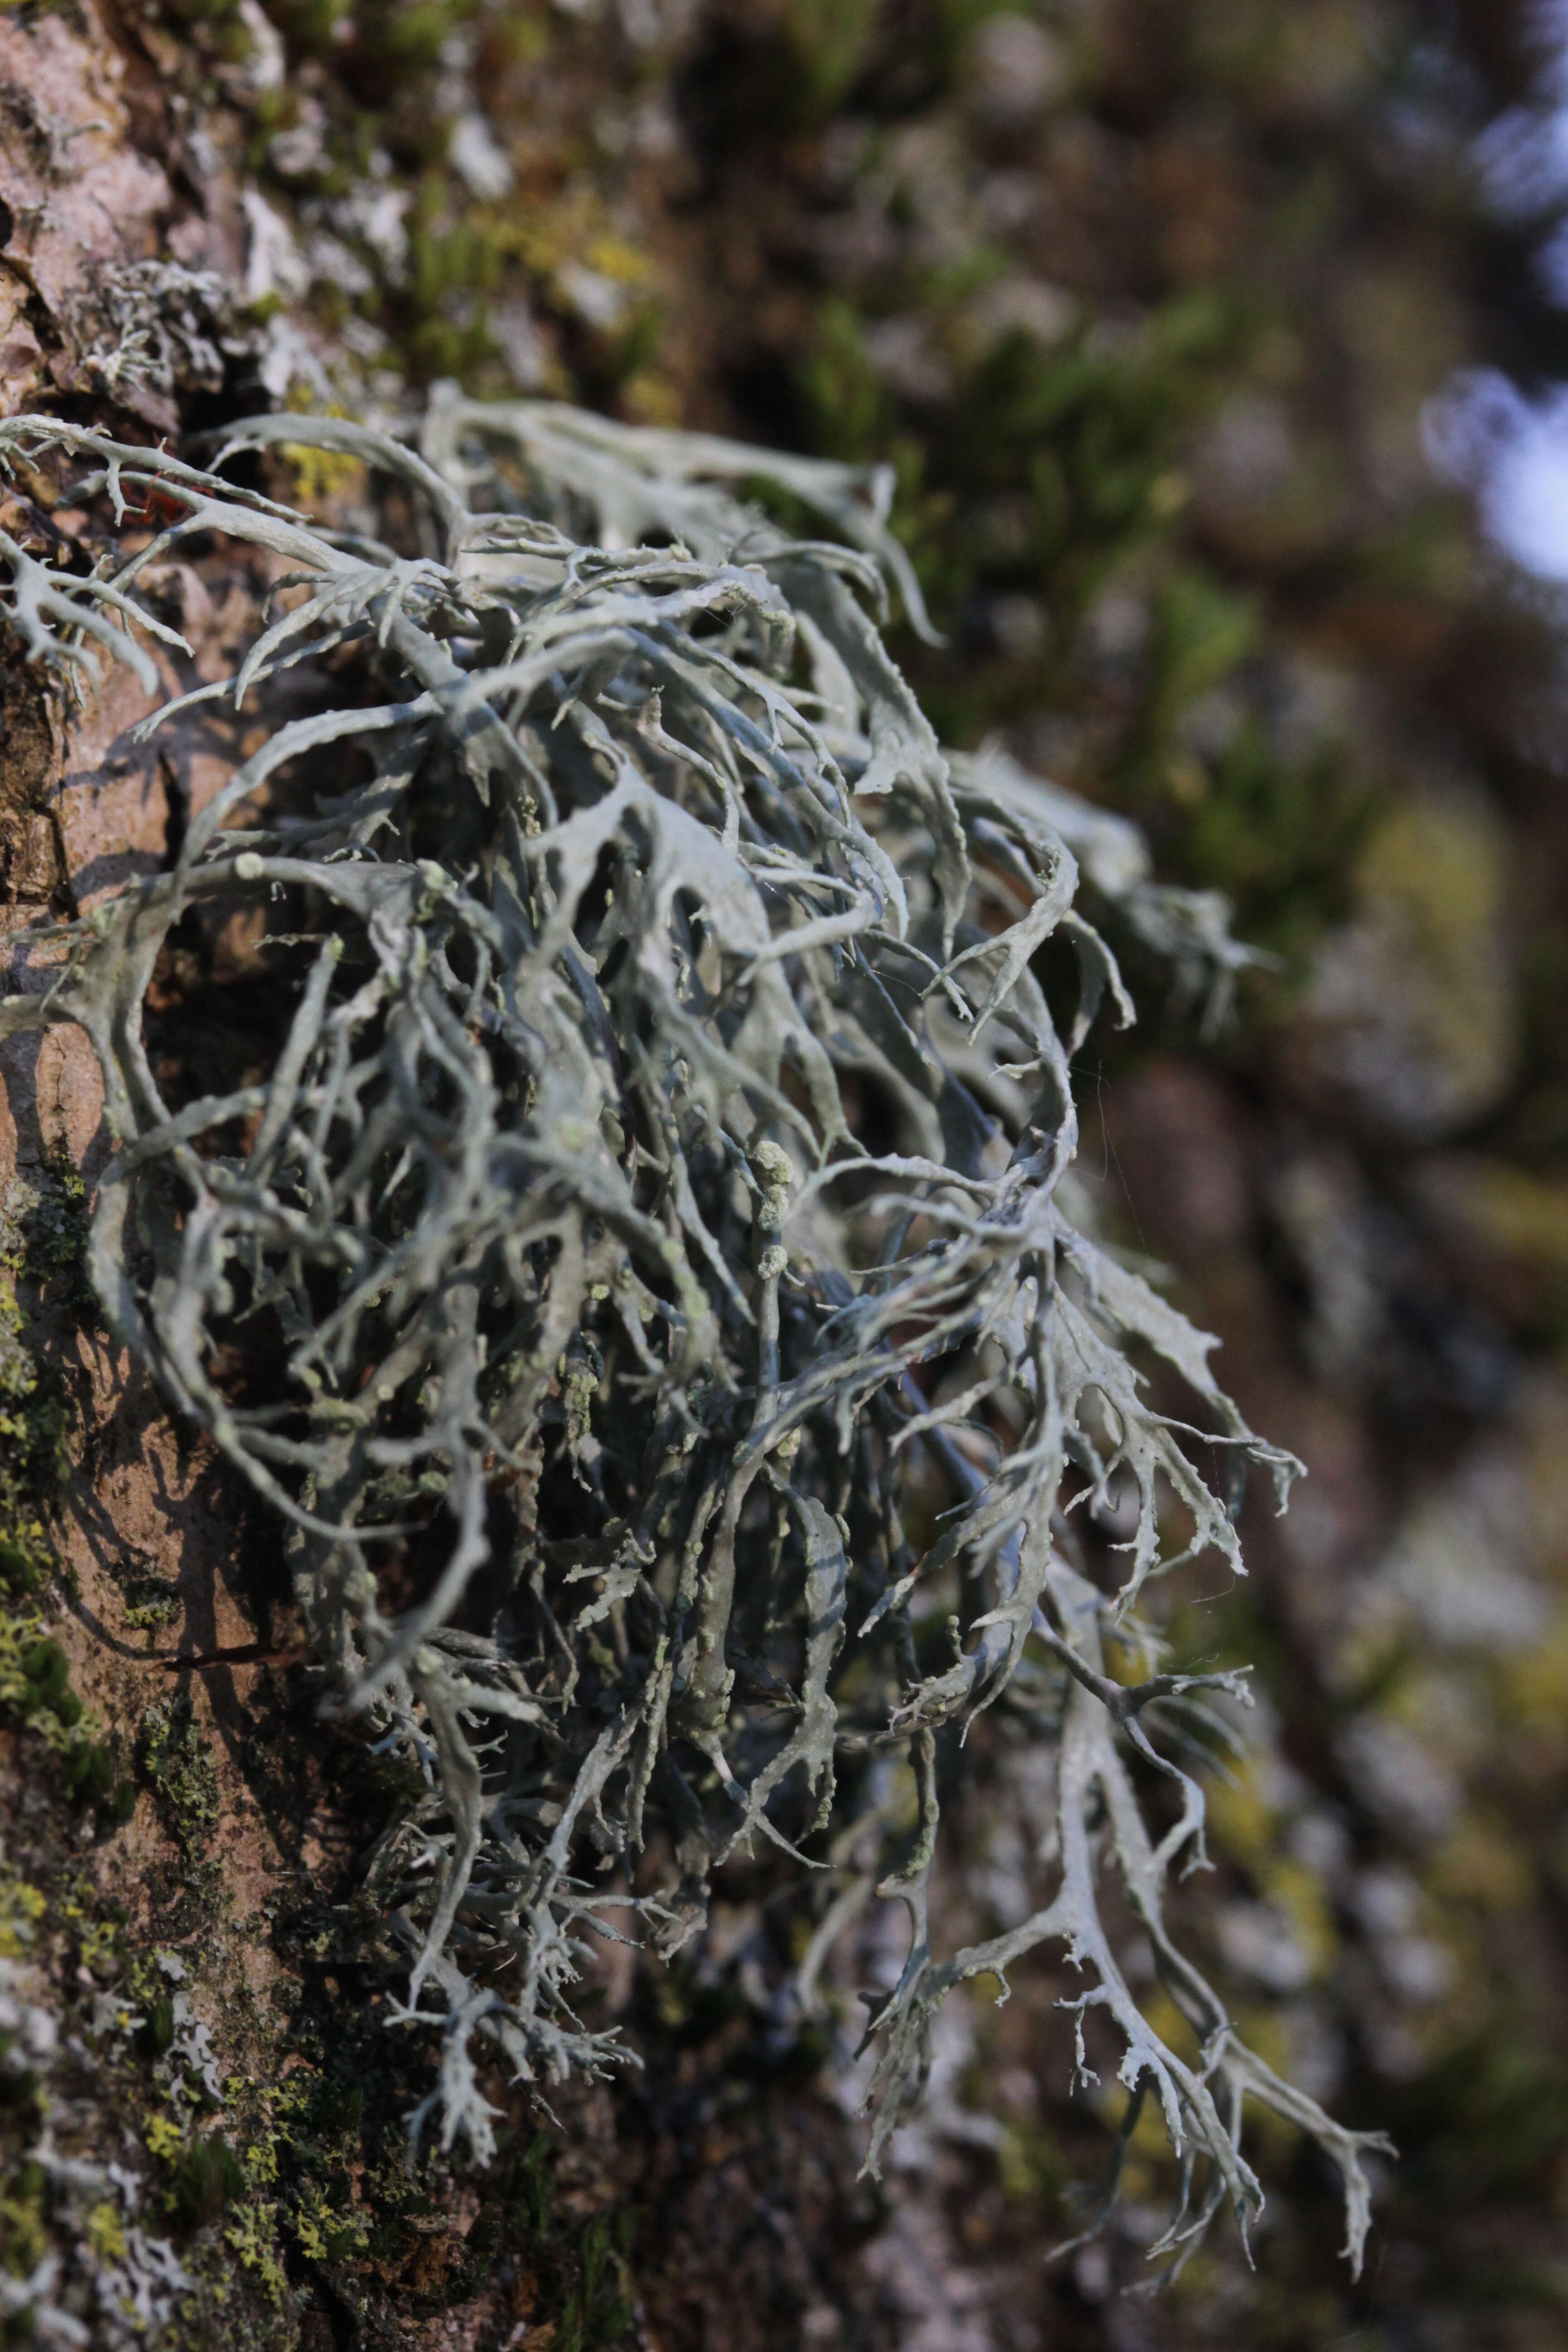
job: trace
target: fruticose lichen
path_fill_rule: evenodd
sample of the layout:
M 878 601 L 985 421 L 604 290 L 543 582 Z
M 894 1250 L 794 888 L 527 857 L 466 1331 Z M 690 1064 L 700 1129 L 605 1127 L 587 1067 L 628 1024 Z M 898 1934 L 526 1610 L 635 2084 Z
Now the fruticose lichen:
M 1248 2095 L 1304 2127 L 1343 2171 L 1352 2263 L 1367 2229 L 1366 2143 L 1269 2072 L 1165 1928 L 1166 1877 L 1203 1863 L 1203 1792 L 1167 1752 L 1194 1692 L 1234 1675 L 1107 1676 L 1101 1632 L 1137 1643 L 1139 1593 L 1201 1551 L 1240 1570 L 1233 1509 L 1248 1464 L 1285 1493 L 1297 1465 L 1252 1433 L 1208 1370 L 1212 1344 L 1069 1213 L 1077 1130 L 1068 1064 L 1102 1009 L 1131 1017 L 1112 953 L 1080 899 L 1221 989 L 1237 961 L 1215 902 L 1155 887 L 1135 835 L 993 755 L 944 755 L 870 617 L 889 574 L 923 623 L 877 476 L 528 403 L 482 407 L 438 390 L 416 449 L 347 420 L 267 415 L 230 429 L 211 470 L 41 416 L 0 425 L 0 458 L 68 468 L 78 506 L 167 519 L 145 544 L 88 576 L 46 568 L 8 540 L 13 622 L 34 656 L 69 677 L 107 650 L 156 683 L 136 583 L 172 551 L 216 533 L 274 562 L 278 613 L 231 681 L 170 701 L 147 724 L 223 692 L 263 713 L 288 673 L 293 708 L 186 829 L 172 870 L 132 883 L 83 920 L 26 935 L 46 984 L 0 1003 L 0 1031 L 77 1021 L 95 1045 L 118 1149 L 100 1180 L 89 1265 L 110 1326 L 285 1522 L 299 1599 L 337 1699 L 423 1770 L 426 1794 L 384 1841 L 372 1874 L 412 1965 L 396 2025 L 439 2035 L 439 2081 L 413 2120 L 486 2158 L 495 2140 L 480 2063 L 534 2084 L 621 2054 L 574 2001 L 591 1937 L 625 1934 L 673 1950 L 700 1925 L 712 1872 L 758 1835 L 816 1869 L 857 1819 L 888 1848 L 878 1895 L 908 1906 L 910 1957 L 873 2021 L 871 2163 L 923 2080 L 931 2018 L 949 1990 L 1054 1940 L 1088 1976 L 1079 2016 L 1102 2009 L 1121 2042 L 1125 2147 L 1151 2091 L 1184 2162 L 1179 2207 L 1153 2252 L 1180 2262 L 1226 2201 L 1246 2224 L 1262 2196 L 1240 2142 Z M 1002 1701 L 1055 1758 L 1053 1899 L 1013 1931 L 939 1958 L 927 1917 L 940 1754 Z M 210 919 L 264 909 L 267 951 L 299 983 L 269 1076 L 172 1105 L 153 1076 L 142 1019 L 159 950 L 188 909 Z M 288 445 L 357 458 L 418 517 L 418 554 L 312 523 L 223 476 L 233 457 Z M 1109 1862 L 1201 2055 L 1188 2064 L 1146 2023 L 1101 1919 L 1097 1874 Z M 1095 1584 L 1071 1515 L 1116 1493 L 1132 1503 L 1119 1589 Z M 762 482 L 832 536 L 794 537 L 742 496 Z M 1186 1385 L 1189 1418 L 1162 1411 L 1134 1356 Z M 1144 1817 L 1162 1782 L 1175 1795 L 1163 1835 Z

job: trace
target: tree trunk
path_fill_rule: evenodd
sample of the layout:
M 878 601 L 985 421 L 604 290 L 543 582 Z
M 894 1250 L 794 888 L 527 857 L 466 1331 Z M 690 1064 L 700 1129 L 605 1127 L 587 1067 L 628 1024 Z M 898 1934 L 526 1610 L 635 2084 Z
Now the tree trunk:
M 599 1995 L 643 2064 L 540 2107 L 500 2084 L 502 2156 L 482 2174 L 405 2148 L 432 2053 L 387 2020 L 404 1984 L 363 1887 L 367 1858 L 407 1791 L 352 1727 L 327 1725 L 275 1525 L 109 1339 L 83 1276 L 83 1235 L 111 1141 L 86 1038 L 55 1028 L 0 1048 L 0 2336 L 50 2345 L 456 2347 L 1163 2352 L 1234 2336 L 1288 2352 L 1363 2330 L 1521 2352 L 1556 2342 L 1552 2272 L 1563 2190 L 1563 1466 L 1567 1452 L 1562 794 L 1541 739 L 1555 641 L 1477 580 L 1467 523 L 1432 492 L 1419 421 L 1458 362 L 1499 355 L 1471 281 L 1504 266 L 1460 191 L 1478 97 L 1436 75 L 1453 12 L 1390 5 L 1378 42 L 1332 5 L 1011 7 L 558 0 L 553 7 L 32 0 L 0 16 L 0 399 L 154 440 L 288 402 L 403 417 L 437 376 L 900 463 L 900 513 L 949 599 L 950 647 L 901 652 L 955 740 L 988 730 L 1147 821 L 1173 872 L 1242 898 L 1243 920 L 1291 961 L 1291 982 L 1218 1058 L 1182 1026 L 1080 1073 L 1089 1188 L 1108 1227 L 1173 1264 L 1252 1425 L 1301 1453 L 1313 1475 L 1282 1529 L 1250 1497 L 1243 1522 L 1254 1581 L 1225 1623 L 1271 1699 L 1254 1761 L 1213 1791 L 1216 1949 L 1268 2032 L 1404 2145 L 1369 2284 L 1352 2291 L 1335 2260 L 1332 2187 L 1276 2148 L 1257 2280 L 1232 2240 L 1159 2304 L 1124 2302 L 1172 2178 L 1137 2138 L 1121 2233 L 1047 2272 L 1040 2255 L 1079 2226 L 1068 2184 L 1097 2168 L 1116 2094 L 1067 2100 L 1066 1968 L 1021 1979 L 1006 2011 L 958 2004 L 929 2121 L 907 2136 L 885 2190 L 864 2182 L 844 2052 L 859 2012 L 786 2041 L 747 1969 L 800 1958 L 766 1874 L 739 1885 L 694 1960 L 664 1976 L 606 1961 Z M 52 953 L 18 938 L 163 866 L 252 740 L 247 714 L 206 705 L 142 745 L 133 728 L 166 693 L 230 674 L 271 583 L 216 543 L 163 568 L 156 608 L 193 650 L 158 653 L 159 695 L 108 663 L 75 705 L 0 635 L 0 851 L 6 992 L 48 988 Z M 148 1010 L 153 1060 L 266 1064 L 279 1015 L 237 939 L 187 923 L 170 944 Z M 965 1920 L 1003 1921 L 1027 1860 L 1001 1770 L 943 1892 Z M 41 469 L 0 483 L 0 530 L 39 551 L 91 533 Z M 1506 8 L 1477 30 L 1500 96 L 1529 97 L 1528 44 Z M 1510 280 L 1510 363 L 1552 363 L 1556 329 Z M 280 490 L 332 489 L 285 455 Z M 853 1964 L 886 1982 L 868 1930 Z

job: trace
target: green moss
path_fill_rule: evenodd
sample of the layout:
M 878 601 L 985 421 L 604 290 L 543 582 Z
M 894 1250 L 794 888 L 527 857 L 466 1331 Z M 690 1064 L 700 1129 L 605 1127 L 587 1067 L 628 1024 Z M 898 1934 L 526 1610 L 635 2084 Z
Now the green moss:
M 784 49 L 790 67 L 792 113 L 808 120 L 826 115 L 844 100 L 864 68 L 879 26 L 881 0 L 787 0 L 783 17 Z
M 354 11 L 359 47 L 365 51 L 369 87 L 383 104 L 390 100 L 396 91 L 439 69 L 442 47 L 452 34 L 472 21 L 476 11 L 470 0 L 368 0 Z M 318 11 L 330 5 L 330 0 L 304 0 L 304 4 Z M 365 83 L 367 78 L 356 60 L 356 79 Z
M 196 2228 L 215 2220 L 224 2208 L 242 2193 L 246 2184 L 242 2166 L 222 2133 L 215 2130 L 205 2137 L 195 2135 L 174 2167 L 171 2183 L 172 2202 L 188 2227 Z
M 815 446 L 830 455 L 858 462 L 873 452 L 880 454 L 894 427 L 895 408 L 874 368 L 862 332 L 862 320 L 854 304 L 836 296 L 825 301 L 818 311 L 814 343 L 797 368 L 797 383 Z
M 208 1748 L 195 1726 L 192 1701 L 183 1695 L 150 1707 L 142 1717 L 138 1744 L 139 1760 L 170 1833 L 187 1861 L 204 1847 L 218 1820 L 218 1784 Z
M 28 1317 L 18 1296 L 19 1283 L 45 1307 L 79 1318 L 90 1297 L 84 1269 L 88 1228 L 85 1184 L 64 1153 L 49 1157 L 29 1182 L 13 1181 L 0 1208 L 0 1602 L 19 1603 L 40 1590 L 58 1569 L 47 1519 L 67 1476 L 69 1409 L 58 1381 L 41 1366 L 28 1340 Z M 15 1642 L 25 1640 L 26 1617 L 15 1621 Z
M 1080 327 L 1047 347 L 1023 331 L 1006 333 L 973 359 L 954 341 L 955 387 L 941 414 L 913 433 L 870 362 L 858 312 L 837 297 L 822 308 L 816 343 L 797 376 L 809 443 L 833 455 L 891 461 L 899 482 L 894 514 L 951 649 L 938 654 L 907 642 L 901 652 L 925 702 L 950 740 L 970 743 L 1047 704 L 1064 715 L 1084 711 L 1101 742 L 1112 711 L 1116 731 L 1097 756 L 1100 771 L 1072 780 L 1141 813 L 1167 873 L 1232 898 L 1240 931 L 1300 970 L 1322 926 L 1344 912 L 1347 877 L 1382 804 L 1381 786 L 1336 739 L 1287 755 L 1255 698 L 1252 673 L 1271 645 L 1271 615 L 1257 593 L 1242 593 L 1185 543 L 1182 448 L 1261 327 L 1225 296 L 1202 292 L 1172 299 L 1132 336 L 1113 341 Z M 1098 598 L 1125 583 L 1139 592 L 1146 631 L 1110 706 L 1085 635 Z M 1026 599 L 1039 625 L 1013 650 L 975 642 L 994 597 Z M 1219 688 L 1235 698 L 1235 717 L 1219 745 L 1200 751 L 1187 739 L 1194 713 Z M 928 290 L 917 306 L 942 340 L 942 303 Z
M 633 2321 L 635 2307 L 626 2259 L 626 2243 L 632 2217 L 625 2212 L 613 2218 L 596 2217 L 583 2228 L 571 2252 L 575 2274 L 557 2322 L 556 2343 L 563 2352 L 591 2352 L 591 2347 L 615 2345 Z
M 273 0 L 268 12 L 292 52 L 300 57 L 330 58 L 337 43 L 341 27 L 348 26 L 352 12 L 347 0 Z
M 48 1296 L 57 1303 L 90 1311 L 96 1309 L 96 1299 L 85 1269 L 90 1228 L 86 1181 L 63 1148 L 47 1154 L 31 1185 L 33 1200 L 19 1220 L 20 1251 L 15 1270 L 38 1284 L 50 1286 Z
M 130 1546 L 126 1552 L 103 1563 L 121 1599 L 124 1625 L 128 1630 L 146 1634 L 150 1647 L 155 1636 L 180 1620 L 184 1607 L 177 1583 L 154 1572 L 145 1555 Z
M 11 1275 L 0 1269 L 0 1591 L 14 1601 L 37 1591 L 53 1571 L 55 1561 L 45 1522 L 45 1511 L 58 1491 L 64 1471 L 67 1415 L 60 1395 L 43 1376 L 23 1339 L 23 1319 Z
M 1568 2069 L 1527 2042 L 1515 2018 L 1489 2018 L 1467 2039 L 1390 2096 L 1391 2129 L 1398 2129 L 1419 2170 L 1405 2184 L 1441 2208 L 1468 2213 L 1487 2200 L 1530 2196 L 1568 2163 Z
M 805 433 L 813 446 L 848 459 L 891 458 L 899 469 L 900 498 L 894 515 L 940 619 L 962 631 L 964 609 L 983 590 L 1036 591 L 1046 596 L 1056 620 L 1056 654 L 1043 677 L 1037 659 L 1012 684 L 1036 708 L 1048 687 L 1070 698 L 1075 629 L 1095 594 L 1142 547 L 1171 539 L 1184 493 L 1173 470 L 1182 443 L 1249 327 L 1238 306 L 1217 296 L 1184 294 L 1167 302 L 1132 336 L 1112 343 L 1079 325 L 1050 345 L 1018 329 L 966 355 L 959 319 L 942 320 L 969 289 L 919 288 L 910 298 L 955 367 L 953 395 L 917 436 L 907 425 L 870 361 L 858 312 L 838 297 L 822 306 L 814 347 L 796 373 Z M 996 676 L 977 675 L 973 646 L 959 645 L 949 661 L 929 664 L 921 683 L 940 721 L 955 740 L 974 740 L 1010 701 Z M 1173 666 L 1183 649 L 1184 598 L 1174 592 L 1171 619 Z
M 70 1685 L 68 1662 L 63 1650 L 45 1633 L 41 1620 L 32 1612 L 0 1612 L 0 1718 L 20 1723 L 34 1733 L 55 1762 L 62 1787 L 71 1799 L 85 1805 L 102 1805 L 113 1796 L 115 1784 L 112 1759 L 99 1725 Z
M 1071 2172 L 1056 2140 L 1037 2125 L 1015 2123 L 1006 2127 L 997 2147 L 998 2182 L 1008 2202 L 1027 2208 L 1056 2207 L 1068 2185 Z
M 28 2161 L 19 2165 L 0 2189 L 0 2265 L 14 2277 L 26 2276 L 47 2255 L 48 2244 L 45 2215 L 46 2177 L 37 2162 Z
M 1218 758 L 1180 772 L 1167 766 L 1163 787 L 1179 792 L 1182 822 L 1173 828 L 1173 862 L 1183 879 L 1225 891 L 1237 908 L 1239 934 L 1285 958 L 1292 969 L 1300 970 L 1322 925 L 1343 913 L 1349 898 L 1347 880 L 1384 802 L 1379 781 L 1357 770 L 1345 749 L 1331 743 L 1298 761 L 1284 760 L 1263 726 L 1248 719 Z

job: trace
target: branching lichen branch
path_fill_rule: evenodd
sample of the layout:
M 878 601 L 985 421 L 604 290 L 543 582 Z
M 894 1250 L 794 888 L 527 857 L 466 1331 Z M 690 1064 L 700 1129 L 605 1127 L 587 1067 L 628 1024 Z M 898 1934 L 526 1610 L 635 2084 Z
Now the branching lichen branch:
M 170 552 L 215 533 L 284 563 L 277 611 L 228 684 L 170 700 L 150 728 L 222 691 L 262 715 L 285 672 L 310 688 L 187 828 L 173 871 L 131 884 L 86 920 L 23 941 L 50 967 L 46 988 L 0 1002 L 0 1030 L 73 1020 L 95 1045 L 118 1148 L 100 1184 L 90 1267 L 112 1328 L 285 1521 L 299 1595 L 342 1710 L 368 1714 L 425 1772 L 427 1795 L 384 1839 L 372 1876 L 411 1962 L 400 2027 L 440 2032 L 439 2076 L 416 2121 L 486 2157 L 494 2142 L 481 2061 L 536 2084 L 625 2054 L 574 2003 L 592 1938 L 634 1932 L 671 1949 L 701 1924 L 710 1874 L 754 1835 L 831 1872 L 842 1823 L 874 1820 L 837 1918 L 877 1896 L 906 1905 L 914 1933 L 901 1979 L 875 2019 L 871 2162 L 925 2077 L 930 2019 L 951 1989 L 1055 1941 L 1089 1978 L 1078 2011 L 1104 2013 L 1134 2107 L 1152 2091 L 1187 2168 L 1166 2249 L 1179 2255 L 1224 2202 L 1247 2221 L 1262 2201 L 1240 2140 L 1247 2097 L 1299 2122 L 1343 2169 L 1354 2263 L 1366 2231 L 1365 2145 L 1262 2066 L 1163 1922 L 1167 1871 L 1202 1859 L 1203 1792 L 1154 1746 L 1147 1710 L 1235 1675 L 1107 1677 L 1100 1634 L 1178 1561 L 1206 1550 L 1240 1573 L 1236 1527 L 1205 1465 L 1251 1463 L 1285 1496 L 1298 1465 L 1252 1433 L 1209 1371 L 1210 1341 L 1072 1223 L 1064 1182 L 1078 1142 L 1069 1061 L 1097 1016 L 1131 1013 L 1098 911 L 1226 981 L 1239 961 L 1213 907 L 1155 889 L 1134 838 L 995 754 L 949 761 L 886 649 L 874 617 L 883 568 L 923 625 L 879 478 L 527 403 L 487 408 L 440 394 L 418 452 L 345 420 L 267 416 L 230 429 L 212 471 L 38 416 L 0 424 L 0 456 L 86 469 L 73 495 L 169 518 L 113 572 L 68 581 L 4 544 L 28 649 L 68 671 L 83 633 L 148 676 L 135 583 Z M 942 1960 L 933 1954 L 930 1875 L 940 1847 L 937 1755 L 1012 1690 L 1026 1663 L 1061 1693 L 1035 1727 L 1056 1748 L 1056 1891 L 1021 1927 Z M 142 1010 L 174 925 L 259 907 L 293 1005 L 266 1078 L 172 1101 L 148 1056 Z M 289 442 L 354 455 L 419 509 L 425 552 L 402 558 L 228 486 L 226 456 Z M 1102 1922 L 1096 1882 L 1108 1856 L 1202 2056 L 1186 2064 L 1143 2019 Z M 1105 1596 L 1061 1558 L 1062 1511 L 1115 1490 L 1135 1506 L 1121 1591 Z M 908 1759 L 914 1848 L 895 1863 L 899 1810 L 859 1801 L 864 1773 Z M 1181 1787 L 1181 1819 L 1155 1843 L 1128 1752 Z M 833 537 L 794 538 L 739 494 L 769 478 Z M 1054 935 L 1072 948 L 1077 1003 L 1052 1004 L 1038 957 Z M 1189 1418 L 1159 1409 L 1134 1352 L 1185 1384 Z M 953 1604 L 952 1640 L 931 1648 L 928 1595 Z

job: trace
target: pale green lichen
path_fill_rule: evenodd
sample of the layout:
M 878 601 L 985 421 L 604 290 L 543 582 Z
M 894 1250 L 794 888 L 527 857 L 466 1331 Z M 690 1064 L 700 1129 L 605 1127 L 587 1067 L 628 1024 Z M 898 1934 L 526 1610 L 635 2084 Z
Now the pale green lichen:
M 0 425 L 0 452 L 89 469 L 71 495 L 120 514 L 152 490 L 176 519 L 111 573 L 66 575 L 13 553 L 15 619 L 35 655 L 68 673 L 89 656 L 80 631 L 142 669 L 137 575 L 197 534 L 220 533 L 285 561 L 292 595 L 250 650 L 226 691 L 264 709 L 274 679 L 331 653 L 313 713 L 280 723 L 188 828 L 174 866 L 26 944 L 53 961 L 45 988 L 0 1005 L 0 1027 L 79 1021 L 97 1048 L 120 1150 L 101 1181 L 90 1269 L 111 1327 L 282 1517 L 310 1634 L 347 1709 L 369 1714 L 427 1785 L 382 1843 L 372 1877 L 412 1964 L 397 2026 L 440 2032 L 439 2081 L 414 2119 L 492 2152 L 481 2059 L 534 2084 L 621 2054 L 574 2006 L 588 1936 L 623 1931 L 675 1948 L 702 1922 L 710 1874 L 756 1834 L 816 1868 L 802 1843 L 855 1819 L 888 1845 L 871 1882 L 911 1918 L 909 1961 L 877 2013 L 871 2161 L 925 2076 L 931 2017 L 949 1988 L 1061 1942 L 1121 2043 L 1125 2147 L 1150 2091 L 1184 2161 L 1179 2209 L 1154 2250 L 1179 2263 L 1225 2202 L 1246 2222 L 1262 2198 L 1240 2142 L 1248 2097 L 1304 2127 L 1342 2168 L 1353 2262 L 1368 2224 L 1365 2145 L 1268 2070 L 1164 1926 L 1165 1877 L 1203 1859 L 1204 1795 L 1149 1733 L 1225 1674 L 1110 1679 L 1100 1646 L 1152 1580 L 1205 1549 L 1240 1570 L 1231 1503 L 1248 1462 L 1285 1492 L 1296 1465 L 1251 1433 L 1208 1370 L 1209 1341 L 1073 1223 L 1065 1181 L 1078 1138 L 1068 1064 L 1102 1008 L 1131 1017 L 1113 956 L 1080 899 L 1222 984 L 1236 961 L 1216 901 L 1156 889 L 1133 837 L 1003 760 L 944 757 L 868 614 L 890 572 L 920 625 L 915 583 L 885 528 L 887 478 L 524 403 L 489 407 L 436 398 L 419 452 L 345 420 L 271 415 L 232 430 L 227 450 L 308 446 L 358 458 L 419 510 L 425 553 L 325 530 L 211 471 L 40 417 Z M 937 1958 L 926 1887 L 939 1828 L 937 1750 L 1002 1701 L 1054 1761 L 1039 1833 L 1058 1857 L 1051 1899 L 1011 1933 Z M 162 944 L 183 914 L 279 902 L 295 1003 L 268 1076 L 173 1107 L 142 1044 L 142 1007 Z M 1101 1916 L 1096 1874 L 1110 1860 L 1200 2060 L 1187 2063 L 1144 2018 Z M 1125 1578 L 1109 1598 L 1075 1565 L 1070 1510 L 1116 1487 L 1131 1500 Z M 763 475 L 836 536 L 794 539 L 736 495 Z M 1128 1746 L 1180 1792 L 1180 1818 L 1155 1843 L 1129 1772 Z M 879 1767 L 903 1759 L 919 1807 L 913 1851 L 899 1853 Z M 1193 1399 L 1180 1421 L 1152 1403 L 1131 1355 L 1158 1357 Z M 1071 948 L 1077 993 L 1048 1000 L 1036 961 L 1050 940 Z M 656 1885 L 633 1878 L 655 1825 L 670 1864 Z M 951 1642 L 910 1606 L 934 1591 L 952 1608 Z

